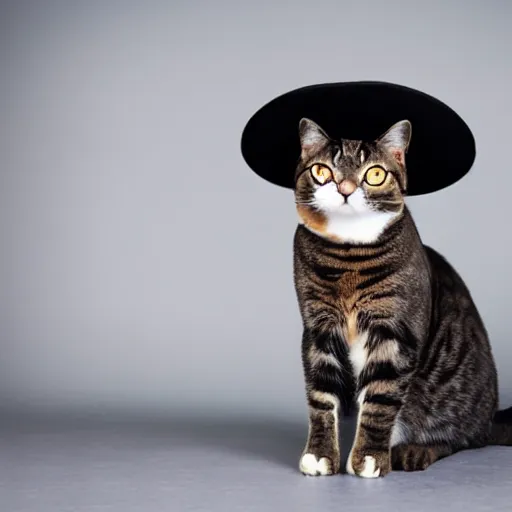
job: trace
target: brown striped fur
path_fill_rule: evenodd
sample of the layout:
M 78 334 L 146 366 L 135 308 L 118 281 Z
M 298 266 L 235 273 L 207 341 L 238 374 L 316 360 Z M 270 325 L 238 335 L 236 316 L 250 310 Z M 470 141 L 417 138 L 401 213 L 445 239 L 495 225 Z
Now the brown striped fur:
M 305 474 L 333 474 L 340 470 L 338 434 L 340 417 L 349 413 L 354 403 L 358 403 L 358 426 L 346 469 L 351 473 L 366 477 L 383 476 L 393 469 L 422 470 L 435 461 L 459 450 L 493 443 L 512 444 L 512 412 L 497 412 L 498 400 L 496 368 L 485 328 L 469 292 L 460 276 L 441 255 L 423 244 L 404 200 L 407 183 L 405 155 L 410 136 L 410 126 L 407 122 L 396 125 L 374 143 L 354 141 L 333 141 L 312 121 L 302 120 L 300 127 L 302 153 L 297 169 L 295 194 L 300 221 L 294 240 L 294 279 L 304 328 L 302 351 L 309 415 L 309 432 L 300 467 Z M 339 186 L 347 178 L 357 183 L 359 207 L 343 206 L 337 211 L 335 193 L 353 189 Z M 344 237 L 344 222 L 358 222 L 366 216 L 371 220 L 360 224 L 362 230 L 376 230 L 374 239 L 357 242 L 358 229 Z M 363 175 L 373 165 L 381 166 L 389 173 L 383 186 L 368 186 Z M 321 163 L 331 170 L 330 184 L 317 184 L 309 170 L 313 163 Z M 323 202 L 327 185 L 331 191 L 324 209 Z M 381 217 L 386 223 L 381 230 Z

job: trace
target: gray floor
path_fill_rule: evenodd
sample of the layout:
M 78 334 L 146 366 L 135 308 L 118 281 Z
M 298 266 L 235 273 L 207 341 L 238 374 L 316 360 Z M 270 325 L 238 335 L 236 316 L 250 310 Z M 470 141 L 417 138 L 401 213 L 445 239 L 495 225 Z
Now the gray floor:
M 303 445 L 306 425 L 303 421 L 289 421 L 276 418 L 260 419 L 256 421 L 242 420 L 118 421 L 65 421 L 3 420 L 0 433 L 0 512 L 74 512 L 117 511 L 121 512 L 242 511 L 385 511 L 512 511 L 512 448 L 494 447 L 460 453 L 436 464 L 423 473 L 408 474 L 396 472 L 383 479 L 365 480 L 345 475 L 320 478 L 304 477 L 297 471 L 297 462 Z M 343 441 L 346 456 L 353 429 L 350 424 Z

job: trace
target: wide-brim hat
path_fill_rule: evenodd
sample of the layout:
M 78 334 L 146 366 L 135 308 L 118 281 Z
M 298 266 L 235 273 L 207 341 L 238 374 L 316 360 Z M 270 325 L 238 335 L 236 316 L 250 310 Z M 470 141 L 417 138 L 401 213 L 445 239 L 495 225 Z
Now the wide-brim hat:
M 256 174 L 273 184 L 288 188 L 294 188 L 294 176 L 300 154 L 299 125 L 301 118 L 309 118 L 325 130 L 328 135 L 335 140 L 344 139 L 373 141 L 399 120 L 409 120 L 412 125 L 412 136 L 406 156 L 408 179 L 407 195 L 419 195 L 434 192 L 449 186 L 461 179 L 472 167 L 476 154 L 474 137 L 468 126 L 456 112 L 439 100 L 423 92 L 397 84 L 374 81 L 331 83 L 308 86 L 293 90 L 274 99 L 262 107 L 250 118 L 242 133 L 241 150 L 245 161 Z

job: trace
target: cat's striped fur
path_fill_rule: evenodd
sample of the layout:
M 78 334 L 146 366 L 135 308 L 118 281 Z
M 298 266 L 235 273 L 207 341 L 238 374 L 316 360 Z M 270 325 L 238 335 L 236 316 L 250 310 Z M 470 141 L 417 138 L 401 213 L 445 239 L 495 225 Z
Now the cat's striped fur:
M 391 469 L 421 470 L 437 460 L 462 449 L 493 444 L 512 444 L 511 410 L 497 412 L 498 398 L 496 369 L 485 328 L 469 292 L 461 278 L 443 257 L 423 244 L 404 200 L 407 184 L 405 157 L 411 129 L 409 122 L 399 122 L 374 143 L 332 140 L 320 127 L 308 120 L 302 120 L 300 126 L 302 152 L 296 175 L 295 195 L 300 222 L 294 239 L 294 270 L 296 290 L 304 327 L 302 353 L 309 411 L 309 435 L 299 466 L 306 475 L 331 474 L 340 471 L 339 418 L 348 412 L 356 399 L 358 403 L 357 431 L 347 465 L 348 472 L 365 477 L 385 476 Z M 366 183 L 368 169 L 376 166 L 386 172 L 385 182 L 376 186 Z M 383 176 L 377 172 L 374 183 Z

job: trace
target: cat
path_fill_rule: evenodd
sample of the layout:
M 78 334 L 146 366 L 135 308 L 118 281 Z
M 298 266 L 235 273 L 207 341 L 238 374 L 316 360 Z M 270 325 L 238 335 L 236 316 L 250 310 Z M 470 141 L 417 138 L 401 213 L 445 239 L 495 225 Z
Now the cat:
M 384 476 L 392 470 L 416 471 L 425 469 L 435 461 L 461 450 L 495 444 L 512 445 L 512 408 L 498 412 L 497 372 L 486 329 L 469 292 L 462 279 L 445 258 L 422 242 L 405 200 L 407 189 L 406 153 L 410 143 L 412 126 L 407 120 L 396 123 L 375 141 L 334 140 L 313 120 L 303 119 L 299 123 L 300 155 L 295 174 L 294 194 L 299 221 L 294 238 L 294 283 L 303 324 L 302 355 L 309 420 L 308 438 L 299 463 L 300 470 L 307 475 L 331 475 L 341 471 L 339 439 L 340 419 L 358 405 L 356 434 L 346 467 L 348 474 L 371 478 Z

